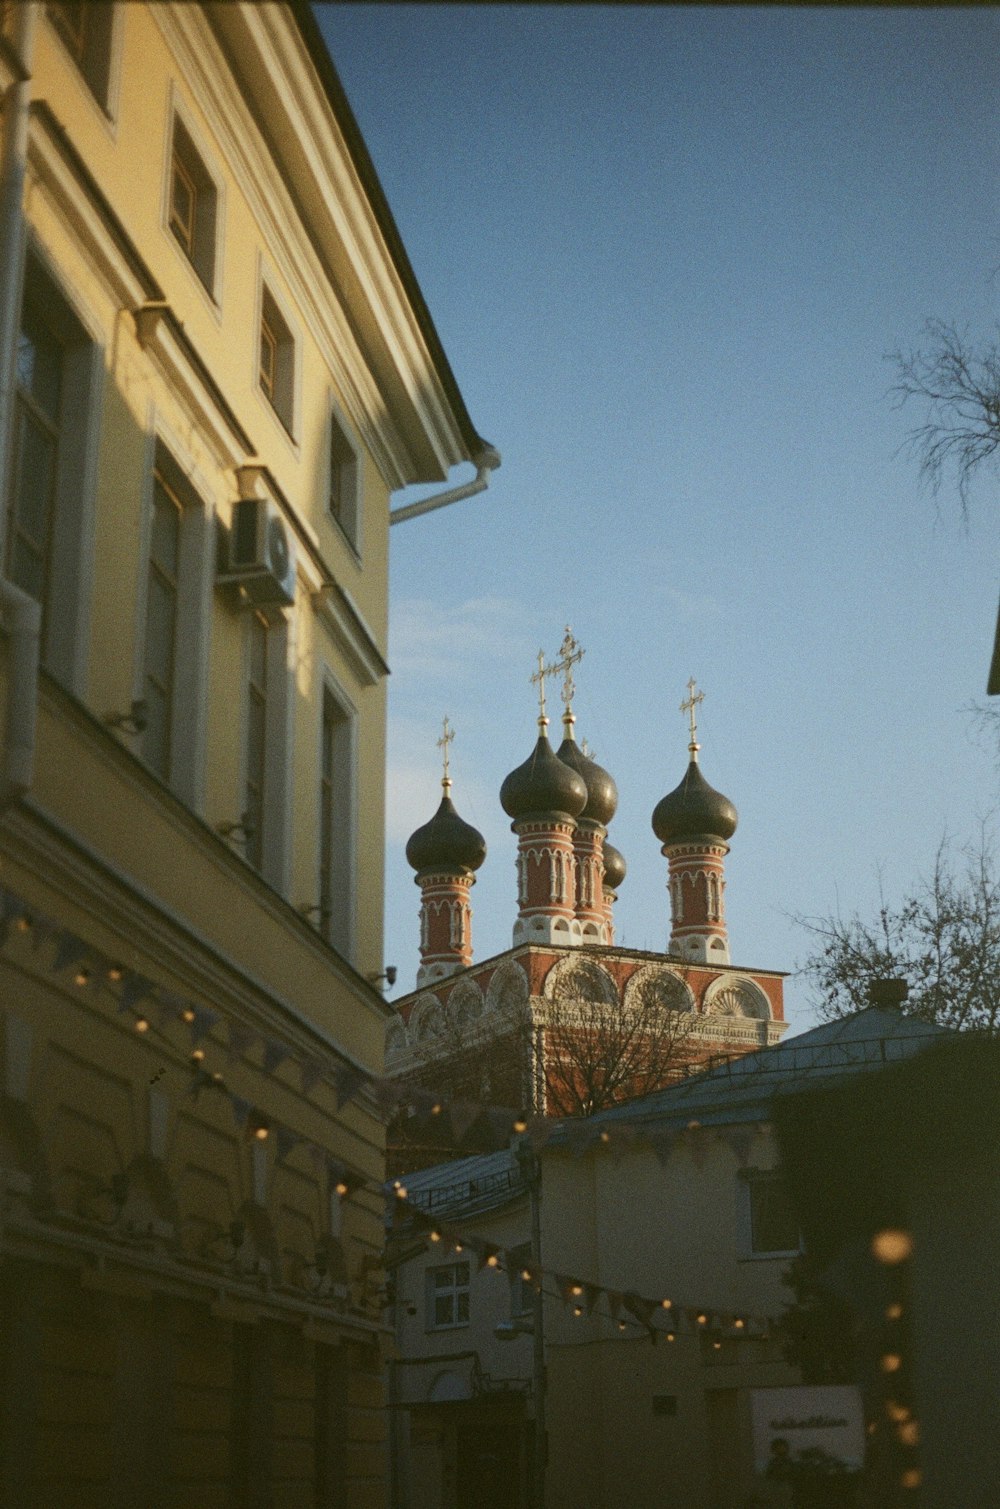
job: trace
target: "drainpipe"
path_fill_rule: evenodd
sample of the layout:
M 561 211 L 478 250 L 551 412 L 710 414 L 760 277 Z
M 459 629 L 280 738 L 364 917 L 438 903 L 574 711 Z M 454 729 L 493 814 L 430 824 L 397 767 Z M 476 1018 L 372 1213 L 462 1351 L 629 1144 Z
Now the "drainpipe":
M 472 459 L 477 468 L 477 475 L 472 481 L 441 493 L 411 504 L 402 506 L 390 511 L 389 524 L 393 525 L 474 496 L 488 488 L 492 472 L 501 465 L 501 454 L 490 444 L 484 442 L 482 450 Z
M 0 405 L 0 502 L 8 498 L 16 348 L 22 284 L 25 232 L 23 203 L 26 172 L 31 65 L 38 8 L 34 2 L 13 7 L 14 34 L 11 40 L 22 76 L 8 87 L 2 103 L 2 156 L 0 160 Z M 29 791 L 33 776 L 41 622 L 41 605 L 18 587 L 0 576 L 0 610 L 8 638 L 6 715 L 0 769 L 0 813 Z

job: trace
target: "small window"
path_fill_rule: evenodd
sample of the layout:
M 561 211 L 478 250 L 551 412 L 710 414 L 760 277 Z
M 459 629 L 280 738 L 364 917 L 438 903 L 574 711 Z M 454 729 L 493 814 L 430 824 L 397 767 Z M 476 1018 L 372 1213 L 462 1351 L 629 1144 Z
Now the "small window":
M 749 1255 L 758 1256 L 795 1253 L 800 1250 L 800 1232 L 780 1174 L 776 1172 L 761 1172 L 750 1175 L 746 1180 L 749 1220 Z
M 454 1328 L 469 1324 L 469 1299 L 470 1265 L 466 1262 L 458 1262 L 447 1266 L 430 1270 L 427 1275 L 428 1288 L 427 1295 L 428 1314 L 427 1321 L 428 1329 L 441 1329 Z
M 175 115 L 172 136 L 168 212 L 169 227 L 204 286 L 211 294 L 214 285 L 217 209 L 218 197 L 215 184 L 181 119 Z
M 360 468 L 357 455 L 348 433 L 335 414 L 331 412 L 330 427 L 328 505 L 329 513 L 356 549 L 359 542 L 360 504 Z
M 295 354 L 293 337 L 270 291 L 264 286 L 262 292 L 259 340 L 259 357 L 258 376 L 261 389 L 283 425 L 291 436 L 293 430 L 294 408 Z
M 97 102 L 106 111 L 108 106 L 111 54 L 113 7 L 110 3 L 95 3 L 91 0 L 51 0 L 46 9 L 48 16 Z
M 17 343 L 11 484 L 7 502 L 6 570 L 13 581 L 42 605 L 43 662 L 64 684 L 72 685 L 86 625 L 79 618 L 84 602 L 80 561 L 87 529 L 92 526 L 88 504 L 96 349 L 55 284 L 32 255 L 28 257 Z

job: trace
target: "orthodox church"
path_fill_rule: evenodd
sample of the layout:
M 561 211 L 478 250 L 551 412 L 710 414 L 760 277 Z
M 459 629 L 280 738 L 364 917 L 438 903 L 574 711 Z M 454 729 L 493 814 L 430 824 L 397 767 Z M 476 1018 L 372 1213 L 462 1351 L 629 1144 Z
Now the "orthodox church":
M 672 930 L 666 955 L 615 944 L 615 906 L 627 865 L 606 835 L 618 803 L 616 783 L 574 738 L 572 667 L 583 654 L 567 628 L 558 660 L 546 667 L 542 653 L 532 681 L 539 688 L 538 736 L 530 755 L 504 779 L 498 796 L 517 839 L 517 906 L 510 949 L 478 963 L 473 956 L 470 892 L 487 853 L 483 835 L 461 818 L 452 800 L 448 750 L 452 735 L 445 719 L 443 795 L 435 815 L 411 835 L 406 852 L 420 891 L 420 961 L 415 990 L 394 1003 L 397 1014 L 387 1032 L 386 1073 L 412 1078 L 441 1093 L 451 1108 L 429 1129 L 427 1118 L 395 1130 L 392 1140 L 408 1168 L 468 1149 L 472 1125 L 485 1107 L 503 1105 L 546 1116 L 584 1115 L 658 1088 L 718 1058 L 741 1055 L 778 1041 L 785 1030 L 781 972 L 740 969 L 731 963 L 724 908 L 724 862 L 739 817 L 732 803 L 708 783 L 700 768 L 695 713 L 703 697 L 691 680 L 682 709 L 690 719 L 689 764 L 680 782 L 652 811 L 652 828 L 667 861 Z M 555 751 L 549 742 L 544 680 L 555 673 L 563 675 L 563 740 Z

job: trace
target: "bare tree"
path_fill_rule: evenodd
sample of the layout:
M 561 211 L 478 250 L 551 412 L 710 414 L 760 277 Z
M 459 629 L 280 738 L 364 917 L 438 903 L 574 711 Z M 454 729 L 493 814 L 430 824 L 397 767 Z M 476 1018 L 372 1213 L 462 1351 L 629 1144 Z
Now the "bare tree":
M 682 1075 L 691 1055 L 685 1048 L 698 1020 L 689 1007 L 681 979 L 664 973 L 637 982 L 621 1004 L 601 1000 L 558 997 L 546 1003 L 540 1026 L 541 1071 L 546 1114 L 554 1116 L 590 1116 L 623 1100 L 648 1094 Z
M 815 1004 L 825 1020 L 845 1016 L 868 1004 L 869 985 L 880 978 L 905 978 L 911 991 L 904 1009 L 918 1018 L 958 1029 L 977 1028 L 994 1032 L 1000 1028 L 1000 878 L 996 860 L 984 831 L 978 844 L 961 849 L 958 865 L 946 840 L 939 845 L 932 870 L 897 906 L 890 905 L 883 896 L 875 918 L 833 916 L 795 919 L 810 932 L 816 946 L 801 970 L 813 986 Z
M 1000 330 L 978 347 L 971 344 L 967 333 L 936 317 L 924 323 L 924 343 L 914 350 L 890 352 L 887 359 L 895 365 L 896 379 L 890 390 L 900 408 L 914 399 L 923 408 L 923 418 L 908 434 L 905 445 L 918 462 L 921 475 L 936 495 L 949 471 L 955 474 L 963 518 L 967 519 L 969 487 L 983 463 L 994 461 L 1000 444 Z

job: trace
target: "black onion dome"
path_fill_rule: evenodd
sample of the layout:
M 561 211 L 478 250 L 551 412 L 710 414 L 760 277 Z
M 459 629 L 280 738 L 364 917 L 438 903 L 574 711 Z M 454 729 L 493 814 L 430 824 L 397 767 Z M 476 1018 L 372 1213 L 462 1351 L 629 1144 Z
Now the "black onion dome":
M 479 868 L 486 856 L 486 843 L 480 832 L 460 818 L 449 796 L 445 794 L 436 813 L 431 820 L 413 833 L 406 846 L 406 857 L 409 863 L 419 874 L 437 870 L 454 870 L 473 871 Z
M 543 731 L 530 757 L 506 777 L 500 790 L 500 801 L 506 813 L 514 819 L 535 815 L 554 814 L 574 819 L 580 815 L 588 802 L 588 789 L 581 776 L 555 755 Z
M 696 760 L 692 759 L 682 782 L 659 802 L 652 816 L 653 831 L 664 845 L 699 836 L 710 836 L 726 842 L 737 827 L 738 815 L 732 803 L 707 783 Z
M 572 737 L 566 737 L 556 753 L 559 760 L 568 765 L 580 775 L 587 789 L 588 799 L 580 817 L 606 826 L 614 815 L 618 804 L 618 790 L 613 778 L 606 770 L 584 754 Z
M 605 840 L 603 848 L 604 876 L 603 882 L 605 890 L 616 891 L 624 879 L 627 869 L 625 859 L 619 850 Z

